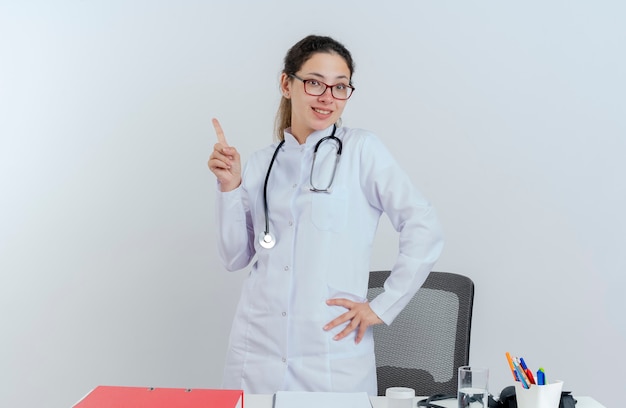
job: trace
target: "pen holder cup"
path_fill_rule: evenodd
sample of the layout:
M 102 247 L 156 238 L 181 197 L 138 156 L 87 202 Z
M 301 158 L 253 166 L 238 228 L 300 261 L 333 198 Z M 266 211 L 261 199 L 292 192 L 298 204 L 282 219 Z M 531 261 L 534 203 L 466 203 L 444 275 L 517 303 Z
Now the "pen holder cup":
M 563 385 L 563 381 L 556 381 L 552 383 L 544 385 L 537 385 L 531 384 L 529 389 L 524 389 L 521 383 L 517 382 L 515 384 L 517 407 L 520 408 L 558 408 L 559 406 L 562 389 Z

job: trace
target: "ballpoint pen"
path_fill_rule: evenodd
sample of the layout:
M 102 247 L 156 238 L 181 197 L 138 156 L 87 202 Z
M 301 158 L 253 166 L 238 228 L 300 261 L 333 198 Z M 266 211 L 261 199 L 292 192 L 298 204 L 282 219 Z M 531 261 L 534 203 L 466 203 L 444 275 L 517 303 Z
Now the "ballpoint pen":
M 526 389 L 530 388 L 530 384 L 528 379 L 522 368 L 519 363 L 515 360 L 513 360 L 513 363 L 516 371 L 524 388 Z
M 531 371 L 526 364 L 523 358 L 520 358 L 520 364 L 524 372 L 527 376 L 530 383 L 531 384 L 536 384 L 536 383 Z
M 506 352 L 506 357 L 511 370 L 513 376 L 515 381 L 520 381 L 517 373 L 514 366 L 512 357 L 511 356 L 509 352 Z

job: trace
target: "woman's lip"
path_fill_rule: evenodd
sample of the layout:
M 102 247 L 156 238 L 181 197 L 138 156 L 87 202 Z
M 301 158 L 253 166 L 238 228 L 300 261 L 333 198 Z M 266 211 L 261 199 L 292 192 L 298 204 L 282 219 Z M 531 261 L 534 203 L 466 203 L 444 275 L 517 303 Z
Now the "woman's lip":
M 316 113 L 320 115 L 328 116 L 328 115 L 332 114 L 332 110 L 325 109 L 312 107 L 312 110 Z

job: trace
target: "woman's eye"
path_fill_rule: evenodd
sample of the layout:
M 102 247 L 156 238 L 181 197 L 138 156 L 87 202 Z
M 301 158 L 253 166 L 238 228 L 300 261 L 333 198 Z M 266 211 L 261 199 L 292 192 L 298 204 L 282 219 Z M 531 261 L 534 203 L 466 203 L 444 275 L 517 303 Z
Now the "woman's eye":
M 315 86 L 320 86 L 320 82 L 316 80 L 308 80 L 306 81 L 310 84 L 308 85 Z
M 346 90 L 348 86 L 344 84 L 339 84 L 335 85 L 335 87 L 337 90 L 345 91 Z

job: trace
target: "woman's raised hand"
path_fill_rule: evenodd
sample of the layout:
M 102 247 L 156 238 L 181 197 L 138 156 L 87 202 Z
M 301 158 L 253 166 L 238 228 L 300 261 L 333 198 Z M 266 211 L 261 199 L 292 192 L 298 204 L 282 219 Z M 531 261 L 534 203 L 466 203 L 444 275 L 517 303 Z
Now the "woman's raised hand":
M 241 164 L 240 155 L 234 147 L 229 146 L 226 140 L 221 126 L 218 120 L 213 117 L 212 121 L 217 137 L 218 142 L 214 145 L 214 149 L 210 156 L 208 163 L 208 167 L 216 176 L 220 184 L 220 190 L 224 192 L 230 191 L 238 187 L 241 183 Z

